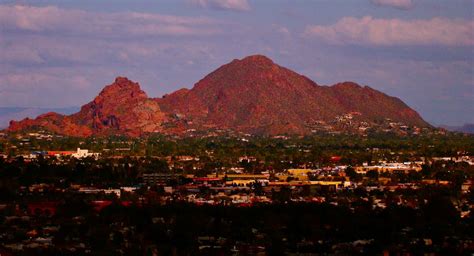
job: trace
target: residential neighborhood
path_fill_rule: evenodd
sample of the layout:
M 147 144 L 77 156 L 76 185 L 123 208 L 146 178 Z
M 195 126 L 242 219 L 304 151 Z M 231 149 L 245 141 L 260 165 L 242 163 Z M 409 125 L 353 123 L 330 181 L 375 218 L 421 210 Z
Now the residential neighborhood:
M 454 239 L 448 235 L 436 236 L 427 233 L 421 237 L 413 230 L 429 228 L 432 214 L 445 214 L 442 220 L 452 219 L 455 223 L 440 225 L 457 225 L 458 229 L 471 222 L 473 208 L 474 158 L 461 138 L 441 143 L 458 143 L 450 152 L 436 145 L 436 140 L 426 141 L 425 151 L 414 149 L 398 139 L 373 145 L 365 139 L 352 138 L 342 146 L 328 139 L 315 138 L 318 142 L 310 147 L 304 139 L 283 136 L 269 139 L 243 135 L 226 139 L 209 137 L 187 139 L 161 138 L 154 140 L 106 139 L 76 140 L 32 134 L 21 138 L 4 137 L 0 174 L 9 183 L 0 183 L 2 194 L 0 202 L 1 223 L 0 246 L 6 255 L 45 253 L 52 254 L 90 254 L 99 248 L 94 241 L 97 232 L 105 232 L 100 248 L 107 248 L 117 254 L 144 252 L 149 254 L 168 253 L 179 247 L 152 242 L 152 237 L 137 237 L 136 233 L 156 235 L 167 228 L 179 233 L 202 225 L 192 220 L 187 227 L 176 227 L 173 219 L 203 215 L 211 228 L 189 236 L 190 244 L 179 246 L 181 252 L 202 255 L 215 254 L 272 254 L 275 244 L 272 239 L 283 241 L 282 248 L 288 253 L 300 253 L 307 252 L 357 254 L 378 250 L 377 240 L 365 238 L 352 232 L 349 240 L 326 240 L 316 243 L 299 231 L 272 234 L 287 229 L 287 220 L 296 221 L 295 214 L 301 206 L 314 214 L 303 219 L 296 225 L 312 225 L 328 211 L 335 216 L 345 211 L 352 220 L 352 228 L 359 229 L 364 222 L 372 222 L 387 214 L 409 214 L 403 219 L 390 219 L 405 227 L 391 231 L 397 242 L 384 252 L 389 253 L 403 247 L 431 252 L 442 252 L 455 248 L 464 252 L 474 251 L 469 236 Z M 218 211 L 222 219 L 219 225 L 227 226 L 238 220 L 233 214 L 266 214 L 268 218 L 259 218 L 233 228 L 234 232 L 248 232 L 239 228 L 251 228 L 252 239 L 258 242 L 249 243 L 247 239 L 217 228 L 215 221 L 202 211 Z M 146 227 L 129 217 L 144 214 Z M 427 226 L 416 226 L 408 216 L 415 214 L 423 224 Z M 179 242 L 173 234 L 160 233 L 160 237 Z M 339 229 L 343 219 L 335 219 L 332 229 Z M 57 147 L 43 147 L 44 138 Z M 327 231 L 323 227 L 313 226 L 311 230 Z M 361 143 L 358 147 L 346 148 L 352 143 Z M 269 221 L 283 213 L 275 223 Z M 412 237 L 411 242 L 401 239 L 407 236 Z M 166 214 L 167 209 L 174 209 L 172 215 Z M 372 234 L 377 230 L 366 228 Z M 300 237 L 289 239 L 292 234 Z M 175 209 L 187 209 L 183 213 Z

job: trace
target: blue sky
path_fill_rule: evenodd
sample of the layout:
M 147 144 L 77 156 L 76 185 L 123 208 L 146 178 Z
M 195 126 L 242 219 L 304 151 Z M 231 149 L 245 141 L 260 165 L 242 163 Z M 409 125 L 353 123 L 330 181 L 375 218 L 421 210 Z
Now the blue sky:
M 125 1 L 121 0 L 41 1 L 0 1 L 0 107 L 22 106 L 31 107 L 56 107 L 79 106 L 91 100 L 105 85 L 110 84 L 119 75 L 138 81 L 149 96 L 157 97 L 183 87 L 189 87 L 221 65 L 234 59 L 257 53 L 266 55 L 278 63 L 310 78 L 322 86 L 344 81 L 354 81 L 400 98 L 416 110 L 430 123 L 458 125 L 468 122 L 474 123 L 474 1 L 438 0 L 350 0 L 306 1 L 302 0 L 284 1 L 221 0 Z

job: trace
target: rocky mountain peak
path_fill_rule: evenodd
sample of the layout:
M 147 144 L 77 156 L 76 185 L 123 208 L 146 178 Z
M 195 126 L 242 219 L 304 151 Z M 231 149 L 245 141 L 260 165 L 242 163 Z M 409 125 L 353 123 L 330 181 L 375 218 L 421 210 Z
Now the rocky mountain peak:
M 82 107 L 81 111 L 70 116 L 54 115 L 41 116 L 34 120 L 28 119 L 10 124 L 9 131 L 17 131 L 35 127 L 42 127 L 62 134 L 78 136 L 121 134 L 136 136 L 157 132 L 164 133 L 182 133 L 188 130 L 207 130 L 211 128 L 227 129 L 256 134 L 309 134 L 323 126 L 331 131 L 351 129 L 359 131 L 359 127 L 353 123 L 358 121 L 362 125 L 376 124 L 383 120 L 389 120 L 410 126 L 429 127 L 427 123 L 412 109 L 397 98 L 391 97 L 374 89 L 351 82 L 345 82 L 330 86 L 319 86 L 310 79 L 287 68 L 280 66 L 264 55 L 252 55 L 239 60 L 234 60 L 220 67 L 202 79 L 191 89 L 183 89 L 161 98 L 150 99 L 138 84 L 125 77 L 117 77 L 112 84 L 107 85 L 94 100 Z M 351 116 L 354 112 L 357 120 L 350 120 L 350 124 L 342 123 L 346 116 Z
M 244 63 L 250 63 L 261 64 L 270 65 L 274 65 L 274 63 L 271 59 L 266 56 L 258 54 L 254 55 L 251 55 L 246 57 L 241 60 L 240 61 Z
M 109 99 L 114 101 L 117 100 L 122 99 L 122 100 L 126 99 L 141 98 L 141 99 L 148 98 L 147 94 L 142 90 L 141 91 L 140 85 L 136 82 L 134 82 L 125 77 L 117 77 L 113 83 L 105 87 L 96 98 L 95 100 Z

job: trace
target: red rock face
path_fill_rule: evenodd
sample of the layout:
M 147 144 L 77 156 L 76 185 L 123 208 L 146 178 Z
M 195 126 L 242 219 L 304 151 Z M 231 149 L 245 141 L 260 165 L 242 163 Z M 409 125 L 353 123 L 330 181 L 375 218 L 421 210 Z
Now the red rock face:
M 145 92 L 141 90 L 139 84 L 122 77 L 118 77 L 113 84 L 106 86 L 98 96 L 91 102 L 83 106 L 80 112 L 70 116 L 75 122 L 92 128 L 96 134 L 102 134 L 106 135 L 115 134 L 124 134 L 132 136 L 137 136 L 146 133 L 161 131 L 161 124 L 165 118 L 165 116 L 156 102 L 148 98 Z
M 356 112 L 360 120 L 372 122 L 389 118 L 393 121 L 423 127 L 430 126 L 418 114 L 397 98 L 388 96 L 367 86 L 363 87 L 351 82 L 340 83 L 332 86 L 320 86 L 306 77 L 278 65 L 265 56 L 255 55 L 239 60 L 234 60 L 211 73 L 197 83 L 191 90 L 181 89 L 162 98 L 150 99 L 140 88 L 138 84 L 119 76 L 113 84 L 106 86 L 93 101 L 83 106 L 78 113 L 68 116 L 51 113 L 41 116 L 34 120 L 28 119 L 18 122 L 12 121 L 8 131 L 17 131 L 39 127 L 45 128 L 61 134 L 80 136 L 121 134 L 131 136 L 137 136 L 153 132 L 170 133 L 181 133 L 190 128 L 204 130 L 211 128 L 230 129 L 243 132 L 269 134 L 306 134 L 312 132 L 309 124 L 322 121 L 330 122 L 339 116 L 349 113 Z
M 181 114 L 192 120 L 196 125 L 235 129 L 239 131 L 272 134 L 286 133 L 303 134 L 311 132 L 307 124 L 317 121 L 332 121 L 337 116 L 352 112 L 360 112 L 362 120 L 372 121 L 378 119 L 389 118 L 395 121 L 402 121 L 409 125 L 428 126 L 416 112 L 397 99 L 367 87 L 363 87 L 351 82 L 347 82 L 328 87 L 319 85 L 307 78 L 283 67 L 277 65 L 265 56 L 257 55 L 239 60 L 234 60 L 213 72 L 200 81 L 190 90 L 179 91 L 161 99 L 157 99 L 161 107 L 168 112 Z
M 17 131 L 37 127 L 42 127 L 60 134 L 75 136 L 106 135 L 118 134 L 132 136 L 137 136 L 152 132 L 160 132 L 162 123 L 165 117 L 158 104 L 147 96 L 140 88 L 138 84 L 131 81 L 126 78 L 118 77 L 113 84 L 106 86 L 98 96 L 91 102 L 83 106 L 80 112 L 69 116 L 64 116 L 54 113 L 43 115 L 34 120 L 28 119 L 18 122 L 12 121 L 9 128 L 10 131 Z
M 379 91 L 373 89 L 367 86 L 362 87 L 352 82 L 344 82 L 328 87 L 328 89 L 333 97 L 340 105 L 344 106 L 344 111 L 349 112 L 360 112 L 364 120 L 371 121 L 378 120 L 384 118 L 388 118 L 397 122 L 402 122 L 408 125 L 413 125 L 421 127 L 427 127 L 431 125 L 424 121 L 418 113 L 409 107 L 402 101 L 398 98 L 389 96 Z
M 15 121 L 11 121 L 9 126 L 8 131 L 13 132 L 28 130 L 42 129 L 46 129 L 56 133 L 60 134 L 83 137 L 87 137 L 93 135 L 93 130 L 86 126 L 74 123 L 70 117 L 51 112 L 51 113 L 44 114 L 39 116 L 34 120 L 27 118 L 19 122 Z

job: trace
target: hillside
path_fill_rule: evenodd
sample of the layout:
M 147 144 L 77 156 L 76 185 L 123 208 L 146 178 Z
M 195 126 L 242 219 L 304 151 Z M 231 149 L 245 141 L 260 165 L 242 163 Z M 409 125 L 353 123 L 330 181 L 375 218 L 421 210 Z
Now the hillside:
M 183 89 L 157 100 L 163 110 L 169 113 L 177 113 L 191 120 L 197 125 L 233 129 L 252 133 L 257 132 L 273 134 L 284 133 L 291 133 L 304 134 L 310 132 L 312 123 L 326 123 L 334 121 L 337 117 L 356 112 L 360 121 L 377 122 L 387 119 L 408 125 L 424 127 L 429 126 L 416 112 L 397 98 L 391 97 L 369 87 L 363 87 L 351 82 L 340 83 L 333 86 L 320 86 L 306 77 L 278 65 L 265 56 L 255 55 L 239 60 L 234 60 L 211 73 L 200 81 L 190 90 Z
M 35 119 L 26 119 L 20 122 L 12 121 L 8 130 L 12 132 L 28 129 L 43 128 L 60 134 L 81 136 L 121 134 L 131 136 L 138 136 L 154 132 L 180 134 L 190 129 L 204 131 L 211 129 L 220 129 L 259 134 L 307 134 L 322 129 L 328 131 L 362 131 L 375 126 L 426 127 L 430 126 L 412 109 L 400 100 L 368 87 L 349 82 L 340 83 L 332 86 L 321 86 L 304 76 L 276 64 L 266 56 L 254 55 L 225 64 L 202 79 L 191 89 L 182 89 L 160 98 L 149 98 L 140 88 L 138 84 L 122 77 L 116 78 L 115 82 L 105 87 L 93 101 L 83 106 L 79 112 L 68 116 L 50 112 Z

